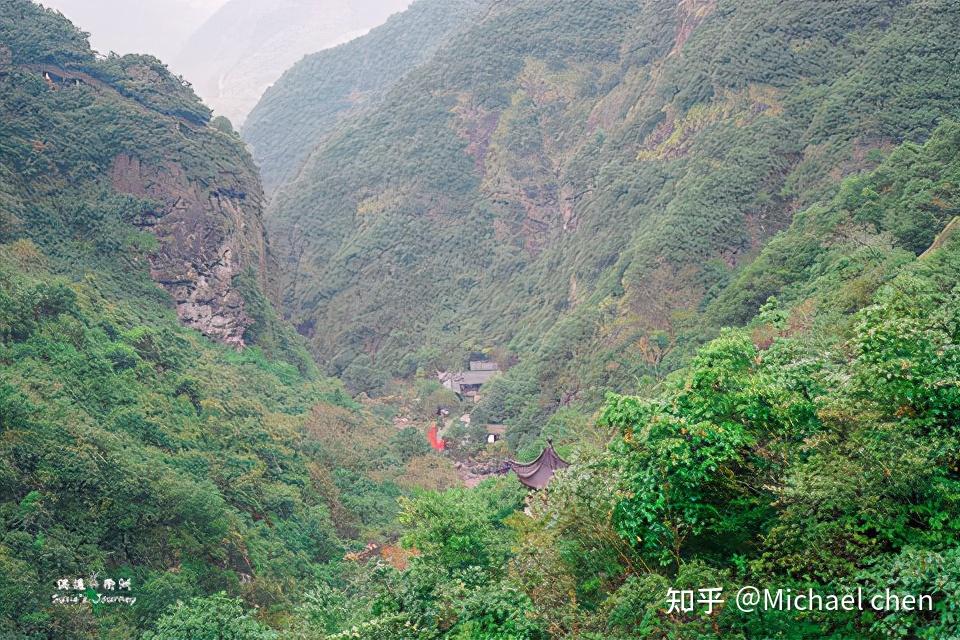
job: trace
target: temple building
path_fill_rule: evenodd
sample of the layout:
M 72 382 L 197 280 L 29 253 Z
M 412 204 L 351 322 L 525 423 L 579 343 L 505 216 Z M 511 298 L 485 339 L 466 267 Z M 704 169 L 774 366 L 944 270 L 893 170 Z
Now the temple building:
M 568 468 L 570 464 L 559 456 L 553 447 L 552 440 L 548 440 L 548 445 L 534 462 L 523 464 L 510 459 L 506 465 L 515 473 L 522 484 L 531 489 L 537 490 L 545 488 L 557 470 Z
M 459 372 L 438 372 L 438 378 L 444 387 L 451 390 L 462 398 L 470 398 L 475 402 L 479 401 L 481 387 L 493 377 L 500 373 L 497 363 L 485 361 L 470 361 L 470 370 Z

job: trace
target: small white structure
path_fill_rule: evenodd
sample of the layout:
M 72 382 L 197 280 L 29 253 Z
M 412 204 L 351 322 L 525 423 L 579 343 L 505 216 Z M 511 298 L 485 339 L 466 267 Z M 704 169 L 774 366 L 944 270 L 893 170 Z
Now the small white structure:
M 505 436 L 506 430 L 506 425 L 489 424 L 486 428 L 486 434 L 487 432 L 486 440 L 487 444 L 493 444 L 501 440 Z

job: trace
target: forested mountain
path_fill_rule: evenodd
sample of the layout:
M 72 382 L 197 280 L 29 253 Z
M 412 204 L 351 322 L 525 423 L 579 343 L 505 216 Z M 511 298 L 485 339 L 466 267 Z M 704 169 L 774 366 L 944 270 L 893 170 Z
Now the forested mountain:
M 0 635 L 4 640 L 138 638 L 174 603 L 226 591 L 261 609 L 277 626 L 292 608 L 296 584 L 312 583 L 329 561 L 340 561 L 358 532 L 391 527 L 410 451 L 396 442 L 396 429 L 351 399 L 337 381 L 320 376 L 295 332 L 278 321 L 269 300 L 272 268 L 262 233 L 260 184 L 243 143 L 154 58 L 139 56 L 96 58 L 81 33 L 62 17 L 27 0 L 0 0 Z M 57 604 L 52 597 L 76 597 L 97 588 L 104 594 L 136 596 L 134 606 Z M 131 581 L 131 592 L 106 592 L 98 585 L 106 579 Z M 243 638 L 269 637 L 262 621 L 249 620 Z M 224 595 L 221 606 L 238 606 Z
M 624 390 L 676 367 L 718 322 L 744 322 L 780 287 L 771 273 L 749 282 L 741 272 L 794 213 L 833 193 L 843 176 L 872 167 L 894 144 L 926 138 L 943 116 L 958 116 L 960 78 L 952 70 L 959 51 L 950 34 L 960 17 L 953 2 L 729 2 L 664 0 L 632 3 L 597 0 L 547 3 L 515 0 L 494 3 L 452 41 L 396 85 L 373 110 L 350 119 L 313 152 L 296 180 L 277 193 L 266 221 L 283 262 L 283 309 L 310 339 L 313 353 L 335 374 L 360 361 L 398 377 L 450 367 L 470 351 L 496 351 L 503 360 L 520 362 L 480 409 L 485 419 L 512 424 L 511 443 L 528 444 L 556 409 L 581 403 L 594 407 L 606 389 Z M 901 240 L 920 251 L 920 240 Z
M 371 32 L 348 43 L 309 55 L 289 69 L 265 94 L 246 120 L 242 130 L 243 137 L 251 146 L 267 192 L 293 178 L 313 149 L 330 134 L 343 119 L 373 105 L 410 70 L 429 58 L 458 28 L 472 19 L 484 4 L 479 0 L 420 0 L 405 11 L 394 16 Z
M 99 57 L 70 22 L 28 0 L 0 0 L 0 636 L 5 640 L 574 640 L 935 639 L 960 637 L 960 143 L 959 9 L 950 1 L 499 0 L 451 5 L 422 0 L 370 36 L 296 66 L 260 111 L 258 154 L 299 136 L 314 146 L 294 180 L 294 154 L 266 163 L 283 184 L 268 205 L 245 143 L 156 58 L 140 55 Z M 797 595 L 865 597 L 860 607 L 738 606 L 735 595 L 744 586 Z M 563 459 L 544 487 L 530 494 L 510 470 L 538 453 L 549 437 Z M 495 359 L 506 371 L 483 383 L 479 405 L 435 379 L 470 359 L 488 374 Z M 930 600 L 918 610 L 871 604 L 892 597 Z M 290 114 L 313 90 L 318 105 L 298 124 Z M 371 72 L 378 59 L 397 76 Z
M 242 123 L 263 93 L 288 67 L 305 55 L 349 41 L 381 23 L 390 15 L 406 8 L 410 0 L 258 0 L 229 0 L 198 29 L 191 36 L 173 62 L 174 67 L 195 85 L 198 92 L 216 111 L 238 125 Z

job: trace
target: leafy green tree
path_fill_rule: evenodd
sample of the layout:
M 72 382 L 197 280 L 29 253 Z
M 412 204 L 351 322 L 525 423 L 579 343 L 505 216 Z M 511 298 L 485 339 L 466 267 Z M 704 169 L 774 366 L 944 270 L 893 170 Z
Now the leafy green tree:
M 400 458 L 404 462 L 408 462 L 410 459 L 427 454 L 432 450 L 426 436 L 421 430 L 414 427 L 407 427 L 397 432 L 395 436 L 391 439 L 391 443 Z
M 453 489 L 442 493 L 429 492 L 412 499 L 401 498 L 401 511 L 397 520 L 408 529 L 403 538 L 404 544 L 417 550 L 420 554 L 414 561 L 451 576 L 460 571 L 475 567 L 488 571 L 500 571 L 509 549 L 508 544 L 509 533 L 504 524 L 498 521 L 499 514 L 492 506 L 488 497 L 481 492 L 462 489 Z
M 623 456 L 624 478 L 630 497 L 616 505 L 616 526 L 625 537 L 636 541 L 661 562 L 672 561 L 678 568 L 687 545 L 729 545 L 735 550 L 763 529 L 765 521 L 773 515 L 769 507 L 774 499 L 768 487 L 784 464 L 781 451 L 820 429 L 811 397 L 820 387 L 815 380 L 807 377 L 816 364 L 790 369 L 783 366 L 796 352 L 789 343 L 780 343 L 762 355 L 743 332 L 728 332 L 702 348 L 686 372 L 675 381 L 672 392 L 657 401 L 612 396 L 600 421 L 619 428 L 623 436 L 616 449 Z
M 468 587 L 463 593 L 450 593 L 451 599 L 456 607 L 459 621 L 455 628 L 447 635 L 451 640 L 545 640 L 548 636 L 532 616 L 533 607 L 528 596 L 514 585 L 507 582 L 493 582 L 486 584 Z
M 341 377 L 349 391 L 356 394 L 365 393 L 371 396 L 376 396 L 382 392 L 388 381 L 387 375 L 381 370 L 374 367 L 370 357 L 364 354 L 355 358 L 343 372 Z
M 146 632 L 143 636 L 144 640 L 277 640 L 279 635 L 252 617 L 239 599 L 230 598 L 224 592 L 211 596 L 194 598 L 185 603 L 178 603 L 157 621 L 155 630 Z

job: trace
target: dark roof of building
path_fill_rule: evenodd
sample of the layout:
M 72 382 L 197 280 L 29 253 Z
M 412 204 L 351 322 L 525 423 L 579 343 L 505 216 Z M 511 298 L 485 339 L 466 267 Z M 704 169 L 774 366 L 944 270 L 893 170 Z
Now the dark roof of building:
M 457 375 L 452 379 L 462 385 L 484 384 L 500 372 L 495 371 L 468 371 L 455 374 Z
M 439 379 L 443 385 L 457 393 L 461 393 L 461 387 L 468 386 L 482 385 L 488 382 L 492 378 L 500 373 L 498 370 L 483 370 L 479 371 L 448 372 L 438 372 Z
M 530 463 L 524 464 L 512 460 L 508 462 L 508 466 L 515 473 L 522 484 L 532 489 L 541 489 L 547 485 L 557 470 L 566 468 L 571 465 L 559 456 L 553 447 L 552 442 L 548 440 L 548 445 L 542 452 L 537 459 Z

